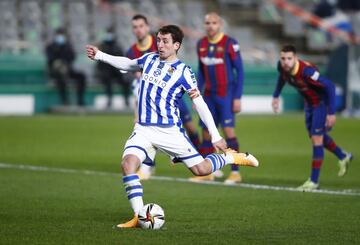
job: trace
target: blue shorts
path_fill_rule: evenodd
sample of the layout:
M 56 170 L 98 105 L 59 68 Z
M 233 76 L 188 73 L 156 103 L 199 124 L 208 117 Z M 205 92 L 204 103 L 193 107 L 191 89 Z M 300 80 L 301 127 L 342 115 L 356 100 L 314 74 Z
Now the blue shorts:
M 326 125 L 327 109 L 324 103 L 321 103 L 318 107 L 313 107 L 305 106 L 304 110 L 305 112 L 305 119 L 306 127 L 310 135 L 322 135 L 326 133 Z
M 219 126 L 219 123 L 223 128 L 226 127 L 235 127 L 235 115 L 232 110 L 233 106 L 233 100 L 232 96 L 221 97 L 217 96 L 204 96 L 204 100 L 207 105 L 208 106 L 214 120 L 217 127 Z M 205 124 L 200 120 L 200 125 L 202 128 L 206 128 Z
M 188 122 L 192 121 L 191 111 L 188 108 L 185 101 L 184 102 L 184 98 L 182 98 L 178 100 L 178 106 L 180 113 L 180 117 L 183 124 L 187 123 Z

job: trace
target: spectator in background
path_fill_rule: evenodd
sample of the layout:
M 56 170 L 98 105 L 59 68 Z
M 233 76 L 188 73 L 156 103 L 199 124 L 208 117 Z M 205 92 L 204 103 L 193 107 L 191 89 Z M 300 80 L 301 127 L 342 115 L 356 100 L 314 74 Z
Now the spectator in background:
M 126 105 L 128 108 L 129 104 L 130 88 L 130 84 L 125 80 L 121 72 L 117 69 L 112 66 L 102 62 L 98 62 L 96 67 L 98 77 L 101 82 L 105 87 L 105 91 L 108 99 L 107 102 L 107 106 L 109 109 L 112 105 L 113 89 L 113 84 L 116 83 L 122 87 L 122 91 L 124 95 Z M 117 43 L 115 34 L 113 28 L 108 28 L 104 39 L 100 45 L 100 49 L 109 54 L 117 56 L 123 56 L 124 54 L 120 47 Z
M 73 63 L 76 57 L 72 46 L 67 37 L 65 30 L 62 28 L 58 28 L 55 32 L 54 38 L 52 42 L 46 47 L 46 52 L 48 68 L 48 72 L 50 77 L 54 81 L 59 93 L 62 106 L 63 105 L 69 105 L 68 86 L 68 82 L 71 80 L 76 83 L 77 105 L 82 106 L 85 104 L 84 100 L 84 96 L 86 84 L 86 80 L 85 76 L 82 72 L 76 71 L 73 67 Z

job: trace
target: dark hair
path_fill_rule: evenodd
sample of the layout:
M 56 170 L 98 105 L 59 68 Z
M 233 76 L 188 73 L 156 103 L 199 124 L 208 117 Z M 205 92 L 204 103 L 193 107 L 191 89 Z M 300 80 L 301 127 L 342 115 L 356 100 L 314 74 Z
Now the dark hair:
M 173 43 L 178 42 L 181 44 L 184 36 L 183 32 L 178 26 L 174 25 L 168 25 L 161 27 L 158 31 L 158 33 L 163 34 L 171 34 L 173 41 Z
M 281 50 L 281 52 L 294 52 L 292 53 L 296 54 L 296 50 L 295 46 L 290 44 L 287 44 L 283 46 Z
M 138 14 L 136 16 L 135 14 L 132 18 L 132 20 L 137 20 L 141 19 L 145 21 L 144 22 L 148 25 L 148 21 L 146 17 L 144 15 Z

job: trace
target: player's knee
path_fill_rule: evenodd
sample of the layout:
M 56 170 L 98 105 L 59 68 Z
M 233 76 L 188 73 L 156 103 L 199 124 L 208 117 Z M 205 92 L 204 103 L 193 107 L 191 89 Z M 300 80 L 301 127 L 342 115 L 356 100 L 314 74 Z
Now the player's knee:
M 128 155 L 122 159 L 121 166 L 123 174 L 126 175 L 135 173 L 140 164 L 140 161 L 136 156 Z
M 323 135 L 312 135 L 311 138 L 313 145 L 322 145 L 323 143 Z

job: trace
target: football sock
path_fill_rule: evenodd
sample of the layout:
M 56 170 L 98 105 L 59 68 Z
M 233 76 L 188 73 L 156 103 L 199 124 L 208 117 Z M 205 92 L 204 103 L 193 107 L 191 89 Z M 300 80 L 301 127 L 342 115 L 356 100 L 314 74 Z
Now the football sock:
M 310 178 L 312 182 L 317 183 L 319 178 L 321 166 L 323 161 L 324 155 L 324 149 L 323 145 L 318 145 L 320 146 L 315 145 L 314 147 L 313 145 L 313 154 L 312 167 L 311 176 Z
M 324 137 L 324 145 L 326 148 L 328 150 L 333 153 L 341 160 L 345 158 L 346 156 L 346 155 L 340 147 L 338 147 L 334 141 L 329 135 L 325 134 Z
M 142 200 L 143 193 L 143 189 L 139 179 L 138 175 L 134 174 L 130 174 L 132 175 L 123 176 L 123 182 L 128 199 L 135 214 L 137 215 L 143 206 L 143 198 Z
M 204 157 L 205 157 L 210 154 L 214 152 L 215 150 L 211 142 L 211 141 L 204 140 L 201 144 L 200 146 L 199 153 Z
M 239 151 L 239 144 L 237 140 L 237 138 L 228 138 L 230 139 L 226 139 L 227 145 L 230 148 L 234 150 Z M 232 164 L 231 166 L 231 170 L 233 171 L 237 171 L 239 170 L 239 166 L 235 164 Z
M 191 133 L 193 134 L 189 134 L 189 137 L 191 141 L 196 148 L 197 149 L 201 148 L 200 147 L 200 141 L 198 133 Z
M 215 171 L 220 169 L 224 167 L 225 165 L 234 163 L 234 159 L 232 155 L 230 154 L 224 155 L 226 154 L 211 154 L 206 157 L 206 159 L 207 159 L 211 162 L 212 166 L 212 172 L 216 172 Z

